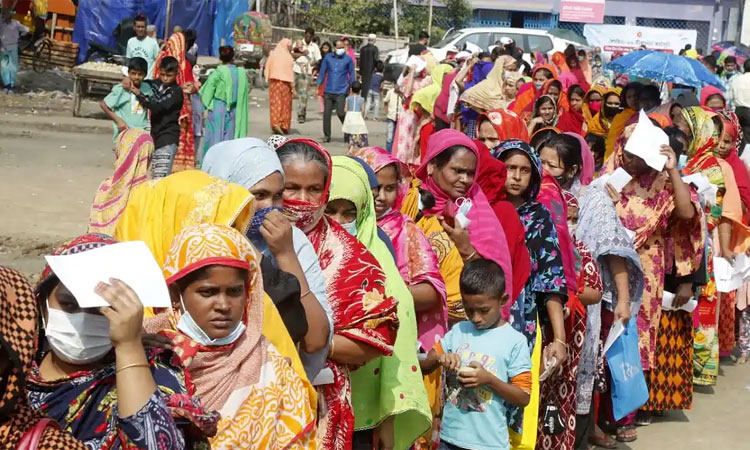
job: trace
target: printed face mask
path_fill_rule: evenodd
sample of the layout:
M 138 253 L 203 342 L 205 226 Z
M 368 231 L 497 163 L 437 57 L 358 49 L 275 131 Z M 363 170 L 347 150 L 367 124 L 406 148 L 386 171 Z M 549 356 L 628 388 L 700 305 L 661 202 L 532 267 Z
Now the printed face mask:
M 47 301 L 48 318 L 45 325 L 45 334 L 53 352 L 62 360 L 71 364 L 81 365 L 96 361 L 106 355 L 112 348 L 109 330 L 109 320 L 103 316 L 83 312 L 71 314 L 57 309 L 50 308 Z
M 304 232 L 308 231 L 318 223 L 324 212 L 324 208 L 322 205 L 309 202 L 291 199 L 283 199 L 284 206 L 282 212 L 293 224 Z
M 266 217 L 270 212 L 275 211 L 282 211 L 284 208 L 271 206 L 271 207 L 262 208 L 255 211 L 254 215 L 248 230 L 248 237 L 254 244 L 263 240 L 263 237 L 260 231 L 260 229 Z

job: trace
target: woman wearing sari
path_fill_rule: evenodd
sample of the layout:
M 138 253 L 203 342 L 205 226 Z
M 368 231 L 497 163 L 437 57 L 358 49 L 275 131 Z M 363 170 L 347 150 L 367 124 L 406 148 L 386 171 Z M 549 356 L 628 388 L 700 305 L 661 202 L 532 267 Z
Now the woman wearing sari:
M 420 153 L 418 157 L 415 155 L 411 160 L 421 160 L 426 152 L 428 138 L 435 130 L 435 120 L 434 109 L 435 103 L 442 89 L 444 76 L 452 72 L 454 67 L 446 64 L 440 64 L 432 70 L 430 78 L 433 82 L 429 85 L 424 87 L 417 91 L 412 98 L 410 106 L 420 118 L 415 137 L 414 150 L 419 149 Z
M 639 302 L 643 283 L 640 262 L 609 198 L 601 189 L 589 192 L 595 188 L 586 188 L 593 178 L 594 159 L 584 139 L 578 135 L 571 132 L 550 138 L 539 151 L 544 169 L 560 183 L 567 204 L 568 220 L 571 235 L 575 235 L 577 229 L 581 231 L 581 239 L 574 239 L 577 260 L 579 288 L 577 293 L 581 304 L 586 307 L 585 322 L 585 333 L 576 313 L 582 309 L 570 308 L 571 314 L 566 324 L 569 341 L 568 345 L 573 357 L 578 353 L 580 357 L 573 377 L 571 390 L 566 388 L 563 392 L 576 391 L 571 413 L 576 415 L 574 428 L 576 447 L 580 444 L 586 445 L 591 437 L 594 442 L 612 445 L 607 436 L 594 428 L 595 421 L 592 413 L 594 380 L 602 375 L 603 356 L 600 351 L 600 337 L 602 331 L 606 334 L 609 330 L 609 326 L 602 329 L 602 314 L 606 315 L 608 325 L 613 321 L 613 312 L 619 321 L 630 317 L 630 301 Z M 579 207 L 578 196 L 584 196 L 586 202 L 595 202 L 597 206 L 594 218 L 589 205 L 585 203 L 579 219 Z M 604 292 L 604 311 L 597 298 L 601 297 Z M 588 221 L 596 222 L 601 228 L 592 228 Z M 604 284 L 599 275 L 600 271 L 603 276 Z
M 321 402 L 318 426 L 322 449 L 350 450 L 355 424 L 354 410 L 352 406 L 351 371 L 381 356 L 393 354 L 398 321 L 396 313 L 397 300 L 386 294 L 386 277 L 375 257 L 353 236 L 340 225 L 323 215 L 330 191 L 332 163 L 329 153 L 315 141 L 303 139 L 291 139 L 276 150 L 285 173 L 284 212 L 291 221 L 306 234 L 318 254 L 323 272 L 327 281 L 326 294 L 334 316 L 334 336 L 328 356 L 327 367 L 332 373 L 333 382 L 319 387 Z M 372 423 L 365 428 L 372 428 L 378 424 Z
M 619 88 L 611 89 L 602 95 L 602 109 L 587 122 L 587 133 L 592 133 L 604 137 L 608 135 L 612 121 L 620 111 L 621 102 L 620 97 Z M 607 157 L 605 154 L 605 160 Z
M 300 293 L 307 293 L 300 299 L 304 309 L 308 327 L 300 348 L 300 356 L 309 379 L 313 380 L 324 367 L 333 328 L 333 315 L 326 299 L 326 284 L 317 255 L 310 242 L 300 229 L 291 225 L 281 212 L 284 186 L 284 173 L 275 151 L 266 143 L 254 137 L 222 142 L 212 147 L 206 155 L 202 170 L 211 175 L 242 186 L 254 195 L 255 211 L 247 236 L 263 256 L 262 270 L 265 278 L 268 271 L 282 271 L 292 274 L 299 282 Z
M 701 173 L 708 177 L 709 181 L 718 187 L 716 205 L 705 204 L 709 235 L 708 269 L 710 278 L 698 297 L 698 327 L 695 335 L 694 376 L 693 383 L 701 385 L 714 385 L 718 374 L 718 360 L 723 339 L 725 351 L 734 344 L 734 293 L 716 293 L 712 264 L 714 255 L 733 261 L 736 254 L 746 252 L 750 246 L 750 230 L 743 222 L 742 201 L 731 165 L 718 156 L 719 138 L 722 132 L 719 116 L 697 107 L 683 108 L 682 118 L 688 125 L 692 141 L 688 150 L 688 162 L 683 171 L 688 174 Z
M 144 351 L 141 339 L 143 308 L 136 294 L 124 283 L 111 278 L 111 284 L 100 283 L 95 290 L 110 306 L 103 308 L 80 308 L 74 296 L 46 265 L 35 291 L 37 307 L 41 312 L 40 342 L 46 343 L 32 363 L 26 386 L 30 406 L 58 422 L 61 428 L 86 444 L 87 448 L 110 449 L 128 448 L 155 450 L 201 448 L 216 431 L 218 413 L 205 409 L 197 398 L 192 385 L 181 368 L 172 359 L 173 353 L 161 350 Z M 58 248 L 53 255 L 72 255 L 116 243 L 105 235 L 89 234 L 80 237 Z
M 0 377 L 4 381 L 0 395 L 0 439 L 8 449 L 22 448 L 20 442 L 38 433 L 39 439 L 35 448 L 39 450 L 86 450 L 84 444 L 57 426 L 55 422 L 30 408 L 27 400 L 25 391 L 27 372 L 36 350 L 38 314 L 32 289 L 28 282 L 19 272 L 0 265 L 0 341 L 3 350 L 0 365 Z
M 517 62 L 512 56 L 504 55 L 496 59 L 494 65 L 485 79 L 468 87 L 460 97 L 460 101 L 465 105 L 472 109 L 477 113 L 494 110 L 504 107 L 507 103 L 505 92 L 505 76 L 506 72 L 511 73 L 517 66 Z
M 607 92 L 607 88 L 600 86 L 594 86 L 583 96 L 583 103 L 581 108 L 584 118 L 583 131 L 587 133 L 588 123 L 601 109 L 602 99 L 602 95 Z
M 150 158 L 154 148 L 154 143 L 149 133 L 143 130 L 130 128 L 118 136 L 117 143 L 115 169 L 113 176 L 106 179 L 100 184 L 91 207 L 88 232 L 112 235 L 117 223 L 127 204 L 131 193 L 134 188 L 148 179 L 150 171 Z
M 528 134 L 533 135 L 538 130 L 545 128 L 554 127 L 557 125 L 558 117 L 556 102 L 551 96 L 543 95 L 535 102 L 530 121 L 528 123 Z
M 537 428 L 541 425 L 537 419 L 540 405 L 539 375 L 543 352 L 545 361 L 551 361 L 553 357 L 555 362 L 545 367 L 545 371 L 554 372 L 564 365 L 568 356 L 566 332 L 563 316 L 563 307 L 567 297 L 567 285 L 561 249 L 559 245 L 557 229 L 548 209 L 536 200 L 542 184 L 542 168 L 538 156 L 530 145 L 517 139 L 503 142 L 493 150 L 493 155 L 505 163 L 509 174 L 505 185 L 506 197 L 515 206 L 524 228 L 531 261 L 531 273 L 525 285 L 511 307 L 511 325 L 526 337 L 532 357 L 532 400 L 524 410 L 514 409 L 509 412 L 509 424 L 511 432 L 511 443 L 514 448 L 544 448 L 552 443 L 547 436 L 537 436 Z
M 239 231 L 226 226 L 205 223 L 185 227 L 175 238 L 167 255 L 163 271 L 172 298 L 172 308 L 166 313 L 146 322 L 146 330 L 158 333 L 170 339 L 175 359 L 190 375 L 196 390 L 207 406 L 222 413 L 216 433 L 209 441 L 212 449 L 318 448 L 315 429 L 317 396 L 306 378 L 298 373 L 274 345 L 261 333 L 264 322 L 264 293 L 257 252 Z
M 625 151 L 625 147 L 636 125 L 629 125 L 619 139 L 612 157 L 606 163 L 602 173 L 607 174 L 622 166 L 633 178 L 617 196 L 610 192 L 616 200 L 617 212 L 625 228 L 635 233 L 634 244 L 641 261 L 645 278 L 643 301 L 637 313 L 637 324 L 641 362 L 651 393 L 651 399 L 645 408 L 660 409 L 672 409 L 676 406 L 689 404 L 692 399 L 691 367 L 690 346 L 679 345 L 691 341 L 692 325 L 689 315 L 662 313 L 661 305 L 666 276 L 671 273 L 677 280 L 677 295 L 681 298 L 694 287 L 689 277 L 700 270 L 703 258 L 705 229 L 702 212 L 691 190 L 681 179 L 673 150 L 665 145 L 660 152 L 668 158 L 664 171 L 658 172 L 652 169 L 640 158 Z M 602 413 L 611 426 L 616 428 L 618 440 L 628 442 L 638 438 L 634 426 L 635 412 L 614 424 L 608 396 L 603 396 Z M 660 359 L 668 360 L 669 367 L 661 367 Z M 678 353 L 686 356 L 678 359 L 667 356 Z M 653 376 L 662 373 L 663 380 Z M 659 338 L 664 335 L 666 342 Z
M 187 60 L 186 55 L 187 48 L 185 35 L 181 32 L 176 32 L 169 38 L 153 65 L 154 71 L 151 77 L 157 79 L 161 60 L 168 56 L 177 59 L 179 66 L 176 82 L 182 89 L 184 98 L 182 108 L 179 115 L 180 131 L 177 152 L 174 158 L 172 173 L 196 168 L 195 153 L 195 139 L 193 125 L 193 117 L 191 95 L 198 92 L 192 69 L 191 63 Z
M 612 154 L 616 140 L 620 135 L 626 126 L 631 124 L 631 121 L 640 109 L 639 101 L 640 93 L 643 88 L 643 84 L 636 82 L 632 82 L 623 88 L 620 94 L 620 102 L 623 107 L 622 111 L 616 115 L 610 127 L 606 136 L 606 144 L 605 161 Z
M 410 167 L 417 167 L 420 163 L 417 157 L 420 149 L 416 146 L 418 133 L 422 119 L 421 115 L 411 107 L 410 103 L 414 94 L 423 88 L 433 83 L 427 72 L 426 65 L 422 57 L 414 57 L 414 64 L 404 69 L 409 71 L 407 75 L 402 75 L 396 83 L 398 91 L 403 93 L 403 109 L 398 116 L 393 145 L 393 154 Z
M 536 101 L 543 93 L 546 83 L 557 78 L 557 71 L 553 65 L 538 65 L 532 72 L 532 81 L 523 85 L 519 91 L 515 102 L 510 105 L 508 108 L 521 117 L 524 111 L 530 111 Z
M 269 85 L 269 97 L 270 125 L 273 133 L 283 135 L 288 134 L 291 128 L 292 108 L 293 98 L 296 94 L 294 83 L 294 59 L 291 53 L 292 41 L 284 37 L 271 52 L 265 66 L 265 78 Z
M 482 143 L 490 150 L 494 149 L 501 142 L 511 139 L 519 139 L 525 141 L 529 141 L 528 129 L 522 120 L 514 113 L 510 111 L 500 109 L 498 110 L 490 111 L 480 115 L 477 121 L 477 128 L 476 132 L 477 140 Z M 500 187 L 504 186 L 504 181 Z
M 414 350 L 414 343 L 418 338 L 415 304 L 411 291 L 402 279 L 398 268 L 390 252 L 378 235 L 374 200 L 367 173 L 359 162 L 347 156 L 335 156 L 333 160 L 331 188 L 326 215 L 348 229 L 371 252 L 386 274 L 386 295 L 398 300 L 397 310 L 399 327 L 392 356 L 377 359 L 352 372 L 352 398 L 356 430 L 367 430 L 380 425 L 375 434 L 355 434 L 355 449 L 364 443 L 369 447 L 381 445 L 386 448 L 408 448 L 423 433 L 430 428 L 432 416 L 421 373 L 411 370 L 418 362 Z M 431 285 L 427 285 L 432 292 L 430 296 L 440 301 L 439 295 Z M 434 335 L 426 341 L 433 342 L 440 337 Z M 432 331 L 445 333 L 444 328 Z M 424 303 L 424 294 L 420 300 Z
M 222 65 L 212 72 L 199 92 L 201 100 L 208 113 L 202 147 L 197 158 L 199 168 L 207 150 L 219 142 L 246 137 L 248 132 L 248 80 L 245 70 L 232 64 L 234 57 L 234 51 L 232 47 L 223 46 L 219 48 L 219 55 Z
M 494 260 L 502 267 L 506 275 L 506 291 L 511 295 L 513 275 L 507 240 L 485 196 L 476 182 L 476 175 L 480 166 L 478 149 L 473 141 L 457 130 L 443 130 L 431 135 L 428 152 L 416 174 L 422 183 L 422 189 L 428 191 L 435 201 L 433 206 L 421 210 L 422 217 L 416 222 L 428 238 L 440 262 L 440 272 L 446 284 L 449 324 L 466 319 L 461 300 L 459 280 L 464 261 L 482 257 Z M 466 229 L 457 222 L 457 211 L 466 201 L 470 208 L 467 214 L 463 214 L 470 220 Z M 509 303 L 505 308 L 506 314 L 510 307 Z
M 583 128 L 585 121 L 585 117 L 583 113 L 583 102 L 585 95 L 585 91 L 578 85 L 573 85 L 567 90 L 567 95 L 570 106 L 568 110 L 561 113 L 557 126 L 562 132 L 571 132 L 579 135 L 583 135 Z

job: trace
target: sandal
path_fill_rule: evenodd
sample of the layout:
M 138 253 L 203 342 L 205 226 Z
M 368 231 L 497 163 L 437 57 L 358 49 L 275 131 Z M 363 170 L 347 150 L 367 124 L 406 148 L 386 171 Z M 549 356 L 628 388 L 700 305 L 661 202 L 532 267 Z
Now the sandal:
M 595 428 L 594 434 L 589 438 L 589 444 L 593 444 L 595 446 L 607 449 L 616 449 L 618 446 L 617 441 L 602 431 L 599 435 Z
M 616 440 L 623 443 L 632 442 L 637 439 L 637 431 L 634 425 L 627 425 L 617 429 Z
M 652 424 L 652 415 L 651 411 L 638 410 L 634 423 L 636 426 L 643 427 L 648 426 Z

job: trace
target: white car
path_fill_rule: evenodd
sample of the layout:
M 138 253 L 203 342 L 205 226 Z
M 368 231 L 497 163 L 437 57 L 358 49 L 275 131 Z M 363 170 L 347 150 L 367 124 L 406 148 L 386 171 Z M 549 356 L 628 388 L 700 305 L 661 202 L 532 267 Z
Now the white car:
M 540 52 L 550 55 L 558 51 L 563 52 L 567 46 L 571 44 L 578 48 L 582 47 L 581 44 L 556 37 L 543 30 L 495 27 L 480 27 L 476 28 L 467 28 L 448 31 L 441 41 L 430 48 L 438 61 L 444 59 L 447 47 L 454 46 L 460 51 L 467 46 L 474 48 L 478 47 L 486 51 L 503 37 L 507 37 L 513 39 L 517 46 L 524 50 L 524 60 L 528 57 L 529 51 Z M 408 47 L 387 53 L 386 65 L 402 65 L 406 63 L 409 49 Z

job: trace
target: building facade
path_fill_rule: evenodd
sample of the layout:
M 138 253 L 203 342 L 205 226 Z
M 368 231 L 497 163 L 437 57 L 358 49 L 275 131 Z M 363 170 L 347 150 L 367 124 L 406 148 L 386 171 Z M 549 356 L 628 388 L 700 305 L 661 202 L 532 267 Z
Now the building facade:
M 739 28 L 739 13 L 738 0 L 606 0 L 604 24 L 634 25 L 673 29 L 694 29 L 698 32 L 697 47 L 705 50 L 713 43 L 725 40 L 733 40 Z M 582 35 L 584 23 L 559 22 L 560 0 L 469 0 L 474 9 L 474 26 L 494 26 L 547 29 L 556 27 L 570 29 Z

